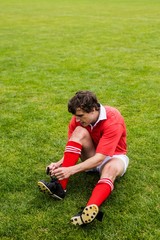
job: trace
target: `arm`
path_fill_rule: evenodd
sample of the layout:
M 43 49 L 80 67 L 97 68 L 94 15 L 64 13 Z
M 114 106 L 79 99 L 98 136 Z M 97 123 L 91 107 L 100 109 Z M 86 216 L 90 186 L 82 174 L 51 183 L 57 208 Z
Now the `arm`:
M 101 153 L 96 153 L 94 156 L 86 160 L 85 161 L 73 166 L 72 167 L 73 174 L 74 174 L 88 170 L 96 167 L 101 164 L 104 159 L 105 159 L 106 155 L 100 154 Z
M 55 176 L 60 180 L 67 178 L 71 177 L 70 176 L 75 174 L 81 172 L 94 168 L 101 164 L 104 159 L 105 159 L 106 155 L 100 154 L 101 153 L 96 153 L 94 156 L 86 160 L 85 161 L 73 166 L 69 167 L 60 167 L 52 171 L 54 176 Z

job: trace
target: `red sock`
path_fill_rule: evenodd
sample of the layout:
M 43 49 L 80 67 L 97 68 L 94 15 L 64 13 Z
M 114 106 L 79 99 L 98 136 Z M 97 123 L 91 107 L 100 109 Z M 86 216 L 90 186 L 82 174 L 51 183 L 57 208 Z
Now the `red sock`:
M 103 179 L 100 179 L 93 190 L 90 198 L 87 204 L 87 206 L 93 204 L 97 204 L 95 205 L 100 206 L 109 196 L 114 187 L 113 183 L 110 179 L 106 178 L 101 178 Z
M 82 145 L 76 142 L 72 141 L 68 141 L 68 142 L 65 149 L 64 154 L 64 159 L 62 165 L 62 167 L 67 167 L 72 166 L 76 164 L 81 154 Z M 69 179 L 62 179 L 64 180 L 59 180 L 60 184 L 61 184 L 63 189 L 65 190 Z

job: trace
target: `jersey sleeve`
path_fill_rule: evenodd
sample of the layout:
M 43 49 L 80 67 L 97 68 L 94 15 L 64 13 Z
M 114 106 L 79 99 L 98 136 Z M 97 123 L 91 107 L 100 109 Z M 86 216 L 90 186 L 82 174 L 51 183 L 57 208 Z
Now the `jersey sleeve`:
M 121 137 L 123 133 L 123 125 L 119 123 L 117 124 L 111 125 L 106 128 L 103 132 L 96 149 L 96 153 L 100 153 L 109 156 L 113 156 L 114 154 Z

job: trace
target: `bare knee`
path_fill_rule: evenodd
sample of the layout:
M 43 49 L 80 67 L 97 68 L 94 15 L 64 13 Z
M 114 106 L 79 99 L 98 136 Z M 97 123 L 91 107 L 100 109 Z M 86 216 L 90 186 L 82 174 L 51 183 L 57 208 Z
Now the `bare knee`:
M 76 127 L 72 134 L 70 138 L 70 140 L 75 141 L 81 143 L 83 143 L 84 139 L 89 139 L 91 138 L 89 132 L 84 128 L 80 126 Z
M 103 168 L 101 172 L 101 178 L 108 178 L 112 180 L 114 182 L 116 178 L 122 174 L 124 170 L 124 165 L 122 161 L 119 161 L 115 159 L 116 160 L 112 160 L 107 163 L 106 164 Z
M 74 131 L 71 136 L 70 141 L 74 141 L 80 143 L 82 145 L 82 149 L 81 158 L 82 160 L 86 160 L 88 158 L 92 157 L 95 153 L 95 148 L 91 137 L 88 131 L 84 128 L 80 126 L 78 126 Z

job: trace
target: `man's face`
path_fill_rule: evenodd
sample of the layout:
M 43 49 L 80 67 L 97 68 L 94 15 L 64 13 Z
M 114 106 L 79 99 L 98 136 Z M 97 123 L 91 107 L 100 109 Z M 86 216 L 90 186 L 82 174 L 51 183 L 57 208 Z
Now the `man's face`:
M 84 111 L 80 108 L 77 108 L 76 111 L 75 116 L 77 121 L 79 121 L 83 127 L 85 127 L 91 124 L 93 124 L 97 121 L 99 114 L 99 112 L 94 109 L 93 110 L 92 112 L 88 113 Z

